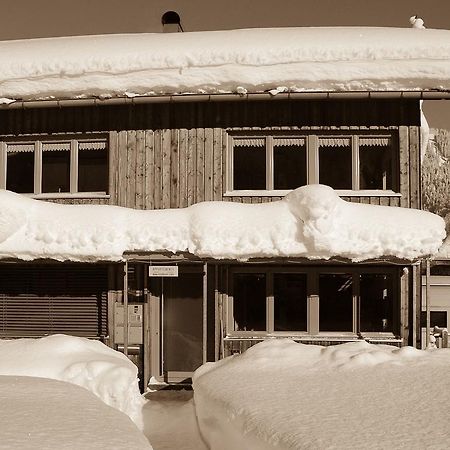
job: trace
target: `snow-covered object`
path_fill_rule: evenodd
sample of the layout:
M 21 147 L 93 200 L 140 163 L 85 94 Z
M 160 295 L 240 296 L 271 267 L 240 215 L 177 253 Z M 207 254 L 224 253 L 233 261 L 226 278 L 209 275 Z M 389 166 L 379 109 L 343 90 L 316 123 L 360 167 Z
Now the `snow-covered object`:
M 108 347 L 100 342 L 77 337 L 62 335 L 53 335 L 39 339 L 28 339 L 0 340 L 0 375 L 14 375 L 49 378 L 64 381 L 84 387 L 95 394 L 107 404 L 127 414 L 138 426 L 142 428 L 142 417 L 141 412 L 144 401 L 141 396 L 139 391 L 136 366 L 124 355 Z
M 439 249 L 438 253 L 436 254 L 434 259 L 446 259 L 450 260 L 450 234 L 445 240 L 442 245 Z
M 154 251 L 187 252 L 201 257 L 228 258 L 244 260 L 254 257 L 304 257 L 312 259 L 327 259 L 337 256 L 356 261 L 387 256 L 408 259 L 412 259 L 436 253 L 445 236 L 445 223 L 439 216 L 419 210 L 347 202 L 341 199 L 332 188 L 322 185 L 307 185 L 292 191 L 282 200 L 264 204 L 241 204 L 229 202 L 202 202 L 187 208 L 143 211 L 107 205 L 65 205 L 41 202 L 7 191 L 0 191 L 0 256 L 29 260 L 41 258 L 78 261 L 121 260 L 125 251 Z
M 223 93 L 275 91 L 281 86 L 290 91 L 407 90 L 423 90 L 450 89 L 450 31 L 428 29 L 418 33 L 416 29 L 348 27 L 251 29 L 179 33 L 108 35 L 5 41 L 0 43 L 0 98 L 13 99 L 36 99 L 125 96 L 186 93 Z
M 420 29 L 425 29 L 424 23 L 423 19 L 416 15 L 411 17 L 410 17 L 409 21 L 413 28 Z
M 109 449 L 120 450 L 153 450 L 146 438 L 126 416 L 101 402 L 95 395 L 77 386 L 59 381 L 41 378 L 13 376 L 0 376 L 0 449 L 7 450 L 105 450 Z
M 216 363 L 208 363 L 197 370 L 193 380 L 195 405 L 201 433 L 211 450 L 227 450 L 244 449 L 249 450 L 348 449 L 446 449 L 450 440 L 449 420 L 450 382 L 448 371 L 450 364 L 450 349 L 428 350 L 417 350 L 411 347 L 398 348 L 391 346 L 370 344 L 363 341 L 328 347 L 298 344 L 293 341 L 273 339 L 254 346 L 242 355 L 227 358 Z

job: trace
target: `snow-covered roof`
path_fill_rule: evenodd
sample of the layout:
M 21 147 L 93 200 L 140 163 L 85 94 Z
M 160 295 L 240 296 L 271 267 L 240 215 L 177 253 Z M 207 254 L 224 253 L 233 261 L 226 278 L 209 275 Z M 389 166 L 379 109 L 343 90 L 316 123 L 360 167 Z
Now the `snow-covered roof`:
M 3 101 L 43 99 L 151 95 L 167 95 L 183 93 L 238 93 L 270 91 L 274 94 L 281 92 L 324 91 L 375 91 L 450 90 L 450 30 L 404 28 L 325 27 L 321 28 L 286 28 L 233 30 L 166 34 L 162 33 L 88 36 L 6 41 L 0 43 L 0 97 Z
M 385 257 L 412 259 L 436 253 L 445 236 L 445 225 L 443 219 L 431 213 L 412 209 L 352 203 L 341 200 L 331 187 L 321 185 L 307 185 L 292 191 L 283 200 L 264 204 L 243 204 L 227 202 L 202 202 L 186 208 L 142 211 L 107 205 L 65 205 L 41 202 L 7 191 L 0 191 L 0 258 L 17 258 L 27 260 L 42 258 L 77 261 L 122 260 L 125 251 L 148 252 L 188 252 L 199 257 L 243 260 L 260 257 L 302 257 L 312 259 L 325 259 L 340 257 L 356 261 Z

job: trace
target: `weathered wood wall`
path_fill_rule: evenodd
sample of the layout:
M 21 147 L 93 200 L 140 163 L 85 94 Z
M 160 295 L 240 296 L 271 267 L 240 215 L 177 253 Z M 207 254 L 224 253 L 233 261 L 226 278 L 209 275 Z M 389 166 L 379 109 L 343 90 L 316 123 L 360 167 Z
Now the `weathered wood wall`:
M 255 203 L 278 200 L 280 197 L 225 197 L 227 130 L 236 128 L 249 130 L 270 129 L 281 130 L 300 129 L 357 131 L 398 130 L 400 146 L 399 160 L 401 197 L 350 197 L 346 201 L 420 208 L 420 113 L 418 100 L 302 100 L 244 101 L 237 98 L 237 102 L 164 103 L 158 104 L 5 110 L 0 110 L 0 135 L 24 135 L 28 134 L 109 132 L 110 168 L 109 199 L 79 199 L 61 200 L 65 203 L 106 203 L 142 209 L 151 209 L 184 207 L 200 201 L 215 200 Z

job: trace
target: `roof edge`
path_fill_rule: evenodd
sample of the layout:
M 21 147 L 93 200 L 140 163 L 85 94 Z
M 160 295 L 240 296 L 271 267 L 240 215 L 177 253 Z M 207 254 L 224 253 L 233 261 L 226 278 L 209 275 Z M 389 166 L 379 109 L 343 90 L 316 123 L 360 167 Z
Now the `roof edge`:
M 101 106 L 120 105 L 126 104 L 131 105 L 154 103 L 212 102 L 231 101 L 304 100 L 374 99 L 405 99 L 428 100 L 450 100 L 450 90 L 430 90 L 428 91 L 326 91 L 292 92 L 273 94 L 269 92 L 260 92 L 240 94 L 236 93 L 216 94 L 177 94 L 125 97 L 100 98 L 95 97 L 71 99 L 31 100 L 21 100 L 0 104 L 0 109 L 4 110 L 11 109 L 25 109 L 63 107 Z

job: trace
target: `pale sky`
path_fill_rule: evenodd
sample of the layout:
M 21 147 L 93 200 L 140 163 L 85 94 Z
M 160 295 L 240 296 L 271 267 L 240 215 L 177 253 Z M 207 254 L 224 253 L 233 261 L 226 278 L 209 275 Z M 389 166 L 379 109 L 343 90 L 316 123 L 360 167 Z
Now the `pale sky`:
M 184 31 L 191 31 L 259 27 L 306 26 L 368 26 L 409 27 L 409 17 L 416 14 L 423 18 L 426 27 L 450 29 L 450 0 L 378 0 L 374 1 L 360 0 L 227 0 L 223 1 L 205 0 L 0 0 L 0 40 L 73 35 L 116 33 L 151 32 L 161 32 L 161 16 L 165 11 L 174 10 L 180 14 Z M 450 101 L 440 101 L 426 102 L 425 109 L 430 126 L 450 129 Z

